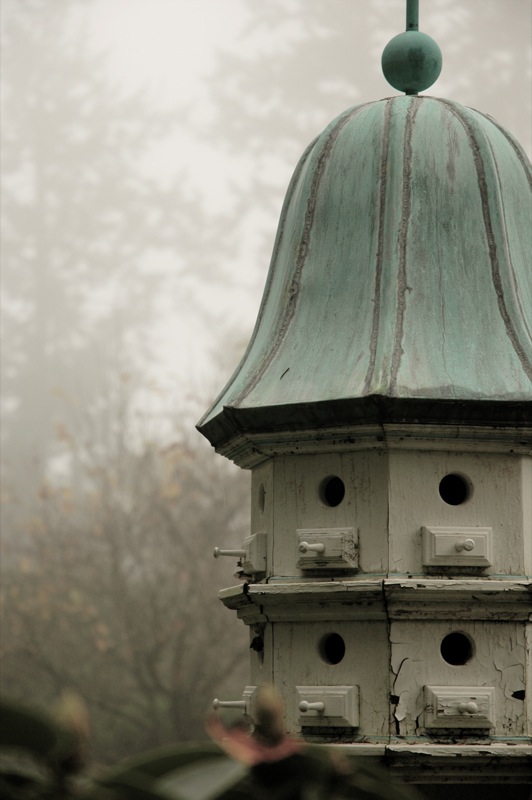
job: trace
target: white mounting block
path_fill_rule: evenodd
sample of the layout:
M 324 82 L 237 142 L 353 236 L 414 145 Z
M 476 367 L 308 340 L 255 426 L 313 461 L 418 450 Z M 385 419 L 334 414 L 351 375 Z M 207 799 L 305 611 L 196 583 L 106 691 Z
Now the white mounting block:
M 358 570 L 358 536 L 356 528 L 312 529 L 297 529 L 298 553 L 299 557 L 297 565 L 300 569 L 327 570 L 336 569 L 351 570 Z
M 301 726 L 318 727 L 351 727 L 355 728 L 359 726 L 359 691 L 358 686 L 340 685 L 342 686 L 296 686 L 300 716 L 299 721 Z
M 492 565 L 492 528 L 464 527 L 431 527 L 425 526 L 421 528 L 423 548 L 423 565 L 428 566 L 444 566 L 487 567 Z
M 424 686 L 424 724 L 426 728 L 433 729 L 449 728 L 453 729 L 476 728 L 491 728 L 495 726 L 494 701 L 495 691 L 494 687 L 439 686 Z
M 243 543 L 245 554 L 241 560 L 243 571 L 247 574 L 251 574 L 256 575 L 266 573 L 266 552 L 267 534 L 263 533 L 256 533 L 246 538 Z

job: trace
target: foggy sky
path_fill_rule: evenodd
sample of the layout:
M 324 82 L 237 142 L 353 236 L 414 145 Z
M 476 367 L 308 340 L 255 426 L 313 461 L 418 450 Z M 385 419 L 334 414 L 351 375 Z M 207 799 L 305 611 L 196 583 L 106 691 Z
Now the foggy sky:
M 135 257 L 110 251 L 105 281 L 97 272 L 81 304 L 92 312 L 78 319 L 81 339 L 94 319 L 114 317 L 114 329 L 120 329 L 117 352 L 127 350 L 131 368 L 139 371 L 142 381 L 178 401 L 187 392 L 208 398 L 217 392 L 234 365 L 251 332 L 260 301 L 280 209 L 292 170 L 305 146 L 335 116 L 350 105 L 396 94 L 380 73 L 380 55 L 387 40 L 404 29 L 405 0 L 208 0 L 44 0 L 27 3 L 4 0 L 2 16 L 4 36 L 9 44 L 18 17 L 35 35 L 59 8 L 61 17 L 34 48 L 31 35 L 16 42 L 16 55 L 4 55 L 3 82 L 15 88 L 22 72 L 32 67 L 53 99 L 55 70 L 63 71 L 58 104 L 85 78 L 62 62 L 69 47 L 85 50 L 82 57 L 92 59 L 100 81 L 116 97 L 144 97 L 139 107 L 139 126 L 166 114 L 157 133 L 122 155 L 121 171 L 148 176 L 161 186 L 160 203 L 182 231 L 164 242 L 139 241 Z M 447 97 L 491 114 L 531 151 L 530 1 L 521 0 L 421 0 L 419 28 L 436 38 L 443 52 L 443 75 L 425 94 Z M 150 318 L 141 333 L 131 308 L 122 308 L 119 297 L 130 278 L 152 274 Z M 90 187 L 80 180 L 89 213 L 74 223 L 81 250 L 113 228 L 109 220 L 96 231 L 90 228 Z M 43 134 L 39 148 L 15 166 L 20 176 L 50 161 L 51 142 Z M 71 172 L 86 173 L 97 160 L 96 150 L 80 152 L 79 164 L 65 147 L 65 166 Z M 50 206 L 67 201 L 59 179 L 44 199 Z M 120 119 L 111 118 L 111 105 L 98 115 L 97 125 L 120 126 Z M 227 339 L 227 363 L 219 367 L 219 342 Z M 111 198 L 113 189 L 104 175 L 101 192 Z M 22 118 L 5 122 L 8 127 L 31 125 Z M 10 284 L 11 307 L 22 302 Z M 47 242 L 60 252 L 63 243 Z

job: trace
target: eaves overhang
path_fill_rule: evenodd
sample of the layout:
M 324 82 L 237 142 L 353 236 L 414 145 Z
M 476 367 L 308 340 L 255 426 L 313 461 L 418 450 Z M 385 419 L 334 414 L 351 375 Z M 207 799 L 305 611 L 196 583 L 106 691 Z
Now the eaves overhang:
M 272 456 L 285 454 L 377 448 L 412 447 L 450 450 L 454 449 L 509 453 L 532 454 L 532 402 L 527 400 L 502 402 L 480 400 L 469 402 L 453 400 L 372 397 L 280 406 L 268 406 L 254 409 L 225 407 L 215 416 L 201 426 L 200 430 L 219 452 L 242 467 L 251 467 Z
M 526 576 L 500 579 L 455 579 L 397 576 L 369 577 L 364 575 L 355 580 L 301 581 L 294 578 L 274 579 L 265 584 L 247 584 L 222 590 L 218 596 L 227 608 L 237 611 L 239 617 L 249 625 L 262 622 L 283 622 L 348 620 L 422 620 L 451 619 L 528 621 L 532 602 L 532 578 Z

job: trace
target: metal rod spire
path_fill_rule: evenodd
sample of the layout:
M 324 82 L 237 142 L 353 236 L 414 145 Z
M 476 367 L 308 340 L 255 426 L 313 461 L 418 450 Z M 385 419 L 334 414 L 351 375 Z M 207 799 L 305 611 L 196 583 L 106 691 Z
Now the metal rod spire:
M 419 0 L 407 0 L 406 19 L 406 31 L 418 31 L 419 27 L 418 21 L 419 17 Z

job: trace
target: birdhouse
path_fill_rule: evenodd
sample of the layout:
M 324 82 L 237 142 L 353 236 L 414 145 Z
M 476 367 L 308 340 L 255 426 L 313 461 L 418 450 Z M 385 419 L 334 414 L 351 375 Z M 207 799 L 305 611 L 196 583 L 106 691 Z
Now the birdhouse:
M 483 798 L 500 797 L 499 784 L 512 784 L 512 799 L 527 797 L 532 774 L 532 665 L 530 647 L 532 548 L 532 315 L 530 170 L 525 154 L 513 136 L 490 117 L 450 100 L 417 95 L 436 80 L 442 62 L 437 43 L 417 30 L 417 3 L 407 2 L 407 31 L 394 38 L 383 53 L 383 70 L 390 83 L 404 94 L 356 106 L 342 113 L 308 146 L 295 170 L 284 203 L 261 307 L 251 341 L 236 372 L 197 427 L 219 452 L 252 473 L 250 533 L 238 551 L 216 550 L 237 560 L 244 583 L 221 591 L 221 599 L 250 629 L 250 679 L 236 703 L 252 718 L 255 687 L 272 682 L 285 698 L 287 731 L 311 742 L 332 744 L 351 756 L 379 759 L 408 781 L 434 786 L 429 797 L 439 797 L 437 784 L 455 784 L 454 797 L 462 797 L 457 784 L 483 784 Z

